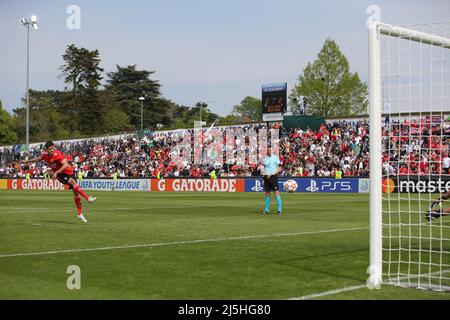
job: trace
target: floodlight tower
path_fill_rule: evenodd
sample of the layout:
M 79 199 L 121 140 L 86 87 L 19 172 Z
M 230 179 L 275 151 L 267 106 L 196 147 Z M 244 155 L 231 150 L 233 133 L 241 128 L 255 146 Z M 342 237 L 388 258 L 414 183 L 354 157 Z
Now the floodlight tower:
M 140 97 L 139 98 L 139 99 L 141 107 L 141 131 L 143 131 L 143 103 L 145 100 L 146 99 L 142 96 Z
M 37 30 L 38 30 L 39 27 L 37 22 L 37 18 L 34 14 L 29 18 L 21 18 L 20 23 L 27 28 L 27 62 L 26 85 L 26 146 L 27 154 L 29 151 L 29 35 L 30 29 Z

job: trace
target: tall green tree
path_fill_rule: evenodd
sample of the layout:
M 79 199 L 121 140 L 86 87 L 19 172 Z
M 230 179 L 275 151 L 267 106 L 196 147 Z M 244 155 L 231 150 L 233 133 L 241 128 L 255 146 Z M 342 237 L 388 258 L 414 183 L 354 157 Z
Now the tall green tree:
M 11 144 L 17 143 L 18 141 L 17 133 L 13 118 L 7 111 L 3 109 L 2 103 L 0 100 L 0 144 L 6 145 Z
M 202 101 L 200 101 L 196 103 L 196 105 L 187 113 L 192 117 L 191 121 L 202 121 L 211 124 L 219 118 L 219 116 L 211 111 L 208 107 L 208 104 Z
M 123 67 L 117 65 L 117 70 L 108 74 L 106 90 L 110 91 L 114 96 L 121 109 L 128 117 L 131 125 L 138 129 L 140 128 L 141 118 L 141 105 L 140 96 L 146 99 L 142 102 L 143 112 L 143 120 L 144 128 L 155 128 L 158 123 L 165 125 L 170 125 L 172 118 L 171 114 L 173 103 L 168 100 L 161 97 L 160 86 L 159 81 L 149 78 L 155 71 L 141 70 L 137 70 L 135 65 L 130 65 Z
M 298 83 L 292 90 L 289 96 L 292 104 L 295 97 L 303 96 L 307 99 L 308 111 L 311 114 L 325 117 L 340 116 L 348 116 L 364 114 L 367 112 L 368 102 L 368 91 L 366 83 L 362 82 L 357 73 L 351 73 L 348 60 L 340 50 L 338 46 L 334 40 L 327 39 L 319 53 L 317 59 L 312 63 L 308 63 L 302 74 L 298 78 Z
M 91 88 L 95 89 L 99 87 L 102 79 L 101 73 L 103 70 L 100 66 L 100 58 L 98 49 L 90 51 L 84 48 L 79 48 L 72 44 L 67 47 L 65 52 L 63 55 L 64 64 L 60 67 L 61 75 L 64 79 L 64 81 L 67 85 L 66 90 L 70 85 L 73 96 L 87 88 Z
M 102 105 L 107 106 L 105 111 L 104 120 L 103 124 L 99 128 L 100 132 L 105 133 L 114 133 L 134 130 L 134 126 L 131 125 L 129 119 L 128 115 L 121 109 L 120 104 L 116 101 L 113 93 L 109 90 L 101 90 L 99 93 L 99 100 Z
M 233 106 L 232 114 L 241 117 L 242 121 L 258 122 L 262 121 L 262 103 L 260 99 L 251 96 L 247 96 L 237 105 Z
M 30 137 L 30 141 L 34 142 L 55 139 L 69 138 L 69 131 L 67 128 L 67 124 L 61 112 L 64 102 L 70 97 L 70 93 L 52 90 L 43 91 L 31 90 L 30 91 L 29 129 Z M 21 142 L 25 142 L 25 135 L 26 107 L 21 107 L 13 110 L 15 117 L 16 125 L 18 129 L 18 137 Z M 25 105 L 25 98 L 21 100 Z
M 173 120 L 171 124 L 168 128 L 171 129 L 188 128 L 190 127 L 189 122 L 189 117 L 188 112 L 189 114 L 190 107 L 182 105 L 176 104 L 175 103 L 172 105 L 171 116 Z
M 69 123 L 71 133 L 78 130 L 85 134 L 91 134 L 100 130 L 99 125 L 103 123 L 103 118 L 106 106 L 101 104 L 99 100 L 98 91 L 102 78 L 101 74 L 103 70 L 100 66 L 100 56 L 98 50 L 90 50 L 83 48 L 79 48 L 72 44 L 67 47 L 63 57 L 64 63 L 60 68 L 62 76 L 66 85 L 66 89 L 71 89 L 72 97 L 66 101 L 67 114 L 72 118 Z
M 217 125 L 221 126 L 236 125 L 250 122 L 248 121 L 246 121 L 240 116 L 232 114 L 229 114 L 223 117 L 220 117 L 218 122 Z

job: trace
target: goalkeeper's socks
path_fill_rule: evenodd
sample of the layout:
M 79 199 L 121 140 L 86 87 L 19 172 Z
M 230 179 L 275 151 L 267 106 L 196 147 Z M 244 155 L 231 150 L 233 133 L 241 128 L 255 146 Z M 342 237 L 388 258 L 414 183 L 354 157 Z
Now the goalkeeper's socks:
M 281 212 L 282 210 L 282 204 L 281 197 L 279 194 L 276 198 L 277 203 L 278 207 L 278 212 Z
M 76 192 L 77 192 L 87 200 L 88 200 L 88 196 L 84 191 L 78 184 L 75 184 L 73 188 Z
M 265 199 L 265 207 L 264 211 L 269 212 L 270 204 L 270 196 L 266 196 Z

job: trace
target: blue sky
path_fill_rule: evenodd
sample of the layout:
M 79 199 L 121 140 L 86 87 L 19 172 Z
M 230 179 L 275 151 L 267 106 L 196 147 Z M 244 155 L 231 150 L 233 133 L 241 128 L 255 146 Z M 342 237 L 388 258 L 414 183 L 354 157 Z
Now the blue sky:
M 58 76 L 65 48 L 72 43 L 91 50 L 99 49 L 102 61 L 101 66 L 107 72 L 114 71 L 116 63 L 122 66 L 136 64 L 139 69 L 155 70 L 153 78 L 161 81 L 163 96 L 177 103 L 192 106 L 198 101 L 208 102 L 212 111 L 224 116 L 246 96 L 260 97 L 261 83 L 287 82 L 289 91 L 297 82 L 297 78 L 308 62 L 312 62 L 326 39 L 330 37 L 335 40 L 349 60 L 353 72 L 358 72 L 363 80 L 367 80 L 368 68 L 366 9 L 369 5 L 378 5 L 381 10 L 381 20 L 393 24 L 408 24 L 450 21 L 450 1 L 446 0 L 333 0 L 302 1 L 298 0 L 193 0 L 189 1 L 177 0 L 118 1 L 56 0 L 0 0 L 0 99 L 8 112 L 20 105 L 20 98 L 24 95 L 26 82 L 26 30 L 19 22 L 19 18 L 37 15 L 41 29 L 31 32 L 30 75 L 30 87 L 37 90 L 64 89 L 64 83 Z M 69 30 L 65 24 L 70 15 L 65 12 L 69 5 L 78 5 L 81 10 L 81 30 Z

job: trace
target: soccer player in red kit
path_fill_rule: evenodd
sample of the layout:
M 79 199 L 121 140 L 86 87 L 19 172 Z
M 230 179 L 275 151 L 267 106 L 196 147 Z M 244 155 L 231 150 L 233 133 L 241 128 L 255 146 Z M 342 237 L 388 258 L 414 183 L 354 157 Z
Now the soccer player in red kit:
M 94 197 L 88 196 L 85 192 L 77 183 L 73 168 L 68 162 L 61 151 L 55 149 L 53 142 L 47 141 L 44 146 L 46 152 L 42 152 L 41 156 L 23 162 L 25 163 L 41 161 L 45 161 L 51 169 L 50 171 L 53 179 L 56 179 L 62 183 L 69 186 L 69 189 L 73 191 L 75 203 L 76 204 L 78 217 L 82 222 L 87 222 L 87 221 L 82 212 L 82 207 L 80 195 L 88 201 L 88 203 L 92 203 L 97 199 Z

